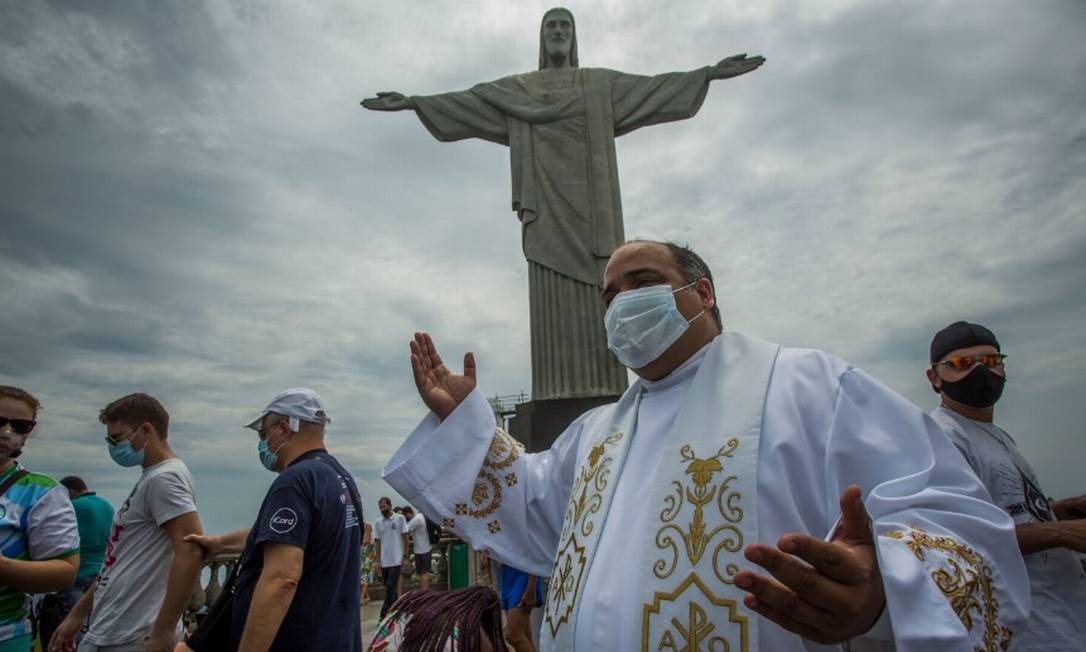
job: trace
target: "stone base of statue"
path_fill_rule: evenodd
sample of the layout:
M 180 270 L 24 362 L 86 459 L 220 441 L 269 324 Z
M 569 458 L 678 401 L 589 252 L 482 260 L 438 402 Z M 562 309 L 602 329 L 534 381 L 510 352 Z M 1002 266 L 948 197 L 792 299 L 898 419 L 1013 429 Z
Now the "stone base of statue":
M 509 421 L 509 429 L 511 434 L 526 447 L 527 452 L 537 452 L 549 449 L 558 436 L 579 416 L 590 409 L 609 403 L 618 402 L 620 395 L 533 400 L 515 405 L 516 413 Z
M 604 324 L 604 304 L 600 297 L 600 285 L 585 283 L 549 269 L 533 261 L 529 261 L 532 391 L 532 401 L 563 398 L 606 397 L 623 394 L 628 385 L 626 368 L 622 366 L 608 348 Z

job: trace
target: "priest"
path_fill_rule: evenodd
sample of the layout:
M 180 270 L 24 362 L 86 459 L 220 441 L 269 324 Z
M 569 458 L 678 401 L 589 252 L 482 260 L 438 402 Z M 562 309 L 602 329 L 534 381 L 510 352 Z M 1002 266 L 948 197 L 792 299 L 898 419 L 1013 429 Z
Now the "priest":
M 617 403 L 597 408 L 576 419 L 548 451 L 530 455 L 496 425 L 490 406 L 477 389 L 475 357 L 465 354 L 463 374 L 453 374 L 443 363 L 429 335 L 419 332 L 409 346 L 418 393 L 431 411 L 387 464 L 383 477 L 421 511 L 503 562 L 550 578 L 542 632 L 542 650 L 729 650 L 733 652 L 808 650 L 857 639 L 902 650 L 1006 650 L 1029 611 L 1028 583 L 1009 517 L 991 504 L 988 494 L 929 416 L 860 370 L 824 352 L 780 346 L 722 328 L 711 272 L 693 250 L 670 243 L 634 240 L 617 248 L 606 267 L 603 295 L 608 346 L 638 377 Z

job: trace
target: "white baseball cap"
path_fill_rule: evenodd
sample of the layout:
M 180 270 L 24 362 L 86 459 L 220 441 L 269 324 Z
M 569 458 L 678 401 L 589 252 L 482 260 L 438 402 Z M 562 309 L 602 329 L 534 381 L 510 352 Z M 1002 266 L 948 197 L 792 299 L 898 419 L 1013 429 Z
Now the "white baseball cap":
M 320 397 L 311 389 L 299 387 L 285 390 L 276 395 L 258 417 L 248 423 L 245 427 L 259 431 L 262 421 L 267 414 L 274 413 L 289 417 L 291 430 L 297 431 L 299 427 L 299 420 L 323 425 L 331 422 L 327 415 Z

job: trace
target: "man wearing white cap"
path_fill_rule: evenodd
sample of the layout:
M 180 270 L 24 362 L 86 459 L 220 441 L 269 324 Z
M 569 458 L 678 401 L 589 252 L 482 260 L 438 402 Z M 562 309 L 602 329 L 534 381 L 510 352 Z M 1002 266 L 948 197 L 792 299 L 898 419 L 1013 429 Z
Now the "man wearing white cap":
M 253 528 L 215 537 L 191 537 L 205 547 L 210 555 L 241 551 L 242 556 L 235 584 L 232 625 L 233 642 L 240 651 L 336 650 L 361 651 L 359 582 L 362 511 L 359 492 L 349 472 L 325 449 L 324 432 L 329 419 L 318 395 L 308 388 L 292 388 L 280 393 L 247 427 L 258 431 L 258 457 L 265 468 L 279 474 L 266 495 Z

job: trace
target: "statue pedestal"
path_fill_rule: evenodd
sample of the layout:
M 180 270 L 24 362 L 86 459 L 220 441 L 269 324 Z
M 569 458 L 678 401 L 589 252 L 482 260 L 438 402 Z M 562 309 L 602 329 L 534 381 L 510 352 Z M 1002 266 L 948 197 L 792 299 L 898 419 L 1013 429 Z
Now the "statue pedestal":
M 591 409 L 601 405 L 618 401 L 619 395 L 534 400 L 515 405 L 515 415 L 509 419 L 509 429 L 512 436 L 525 445 L 527 452 L 537 452 L 548 449 L 558 437 L 578 416 Z

